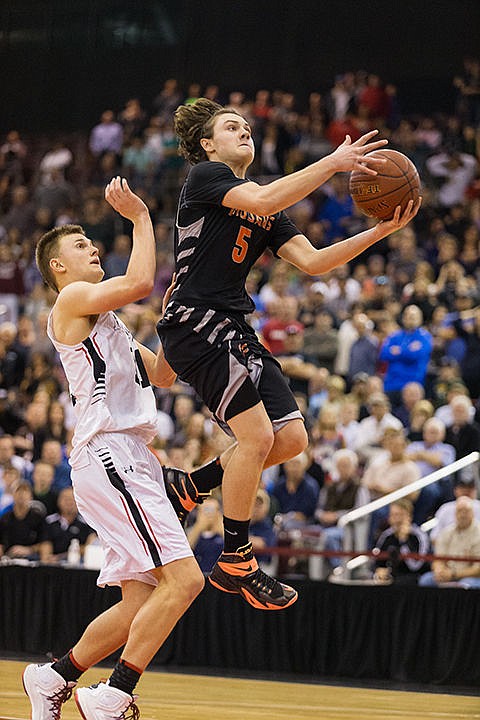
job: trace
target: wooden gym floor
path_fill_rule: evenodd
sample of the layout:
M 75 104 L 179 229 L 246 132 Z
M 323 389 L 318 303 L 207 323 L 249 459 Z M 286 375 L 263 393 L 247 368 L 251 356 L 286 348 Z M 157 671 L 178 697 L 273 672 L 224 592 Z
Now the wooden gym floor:
M 245 679 L 166 673 L 150 671 L 145 673 L 138 686 L 141 720 L 225 720 L 288 720 L 421 720 L 449 720 L 480 719 L 480 698 L 464 695 L 398 691 Z M 23 691 L 21 674 L 26 662 L 0 661 L 0 720 L 25 720 L 30 717 L 30 705 Z M 89 670 L 82 678 L 81 685 L 97 682 L 108 673 L 104 668 Z M 66 703 L 62 712 L 62 720 L 80 720 L 73 698 Z

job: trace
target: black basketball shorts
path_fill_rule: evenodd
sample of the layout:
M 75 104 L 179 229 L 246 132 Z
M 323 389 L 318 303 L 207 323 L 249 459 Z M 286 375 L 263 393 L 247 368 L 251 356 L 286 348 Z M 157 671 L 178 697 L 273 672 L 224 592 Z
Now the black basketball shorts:
M 255 333 L 242 316 L 235 316 L 211 309 L 196 309 L 170 302 L 163 319 L 158 323 L 157 328 L 167 361 L 181 379 L 192 386 L 226 432 L 232 434 L 227 424 L 230 419 L 262 401 L 276 432 L 292 419 L 303 419 L 295 399 L 278 363 L 260 342 Z

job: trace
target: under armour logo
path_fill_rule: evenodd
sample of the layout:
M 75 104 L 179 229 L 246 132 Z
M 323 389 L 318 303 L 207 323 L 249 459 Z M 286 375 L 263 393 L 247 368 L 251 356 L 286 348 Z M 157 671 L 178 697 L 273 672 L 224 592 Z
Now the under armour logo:
M 123 468 L 123 469 L 125 473 L 132 472 L 134 471 L 134 469 L 132 465 L 128 466 Z

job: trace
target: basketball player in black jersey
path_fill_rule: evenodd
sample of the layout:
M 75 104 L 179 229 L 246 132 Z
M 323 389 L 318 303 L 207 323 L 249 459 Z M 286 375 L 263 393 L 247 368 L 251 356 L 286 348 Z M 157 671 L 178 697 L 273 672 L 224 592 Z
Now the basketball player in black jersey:
M 266 249 L 305 272 L 317 276 L 347 262 L 384 237 L 406 225 L 416 214 L 420 204 L 410 204 L 402 215 L 398 206 L 392 219 L 327 248 L 316 250 L 285 214 L 285 209 L 307 196 L 336 173 L 362 169 L 374 177 L 380 164 L 366 154 L 385 145 L 387 140 L 373 140 L 378 131 L 369 132 L 352 144 L 349 135 L 333 153 L 301 170 L 262 186 L 246 179 L 246 173 L 254 158 L 254 147 L 249 124 L 239 113 L 202 98 L 192 105 L 178 107 L 174 125 L 180 140 L 180 150 L 193 166 L 181 191 L 176 222 L 175 240 L 176 284 L 158 330 L 168 362 L 181 379 L 192 385 L 220 423 L 237 440 L 224 467 L 223 494 L 225 547 L 209 578 L 211 583 L 222 591 L 239 594 L 254 607 L 271 610 L 289 607 L 297 598 L 297 592 L 260 571 L 248 539 L 249 522 L 260 475 L 265 467 L 283 462 L 303 451 L 308 442 L 300 411 L 275 359 L 261 344 L 244 318 L 254 307 L 245 289 L 245 279 L 251 267 Z

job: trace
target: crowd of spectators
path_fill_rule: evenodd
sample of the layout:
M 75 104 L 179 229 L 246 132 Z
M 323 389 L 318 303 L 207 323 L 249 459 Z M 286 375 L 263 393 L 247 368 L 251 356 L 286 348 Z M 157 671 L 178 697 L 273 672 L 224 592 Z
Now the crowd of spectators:
M 98 247 L 107 278 L 125 272 L 131 247 L 130 224 L 114 213 L 103 198 L 104 187 L 114 174 L 124 175 L 148 205 L 154 224 L 157 246 L 157 271 L 154 291 L 146 301 L 121 308 L 121 317 L 139 340 L 155 351 L 159 345 L 155 327 L 173 270 L 173 227 L 177 195 L 188 169 L 178 152 L 172 117 L 177 106 L 205 96 L 237 109 L 250 122 L 258 154 L 249 176 L 262 183 L 294 171 L 332 151 L 349 133 L 353 140 L 372 128 L 415 162 L 422 180 L 423 205 L 413 224 L 377 244 L 348 265 L 320 277 L 310 277 L 265 253 L 248 276 L 247 288 L 257 307 L 249 320 L 289 377 L 311 437 L 307 452 L 283 465 L 264 472 L 256 509 L 264 546 L 270 546 L 276 535 L 314 526 L 323 528 L 327 548 L 340 550 L 343 539 L 337 520 L 346 511 L 403 486 L 480 447 L 480 60 L 469 57 L 453 83 L 458 97 L 451 113 L 405 116 L 395 85 L 377 75 L 361 71 L 339 74 L 326 92 L 312 91 L 303 107 L 293 92 L 259 90 L 252 99 L 239 89 L 225 94 L 218 86 L 193 83 L 185 90 L 170 78 L 149 105 L 130 97 L 121 109 L 99 108 L 99 121 L 88 133 L 48 138 L 24 137 L 15 129 L 4 134 L 0 149 L 0 551 L 10 557 L 40 557 L 65 556 L 67 545 L 57 537 L 62 532 L 81 538 L 82 549 L 91 536 L 77 521 L 74 509 L 61 521 L 62 506 L 71 504 L 68 458 L 75 420 L 63 371 L 44 330 L 54 295 L 43 284 L 33 258 L 36 242 L 51 226 L 79 222 Z M 188 386 L 178 381 L 171 389 L 157 389 L 158 423 L 157 451 L 163 463 L 190 470 L 219 453 L 230 443 Z M 390 537 L 405 537 L 408 547 L 425 547 L 419 526 L 456 499 L 458 486 L 468 488 L 475 506 L 479 484 L 476 468 L 470 467 L 415 494 L 406 503 L 375 513 L 364 539 L 370 548 Z M 373 221 L 357 211 L 348 192 L 348 177 L 341 173 L 288 211 L 295 224 L 319 248 L 361 231 Z M 218 549 L 219 496 L 194 516 L 189 533 L 193 545 L 201 544 L 204 569 Z M 386 577 L 379 565 L 375 576 Z

